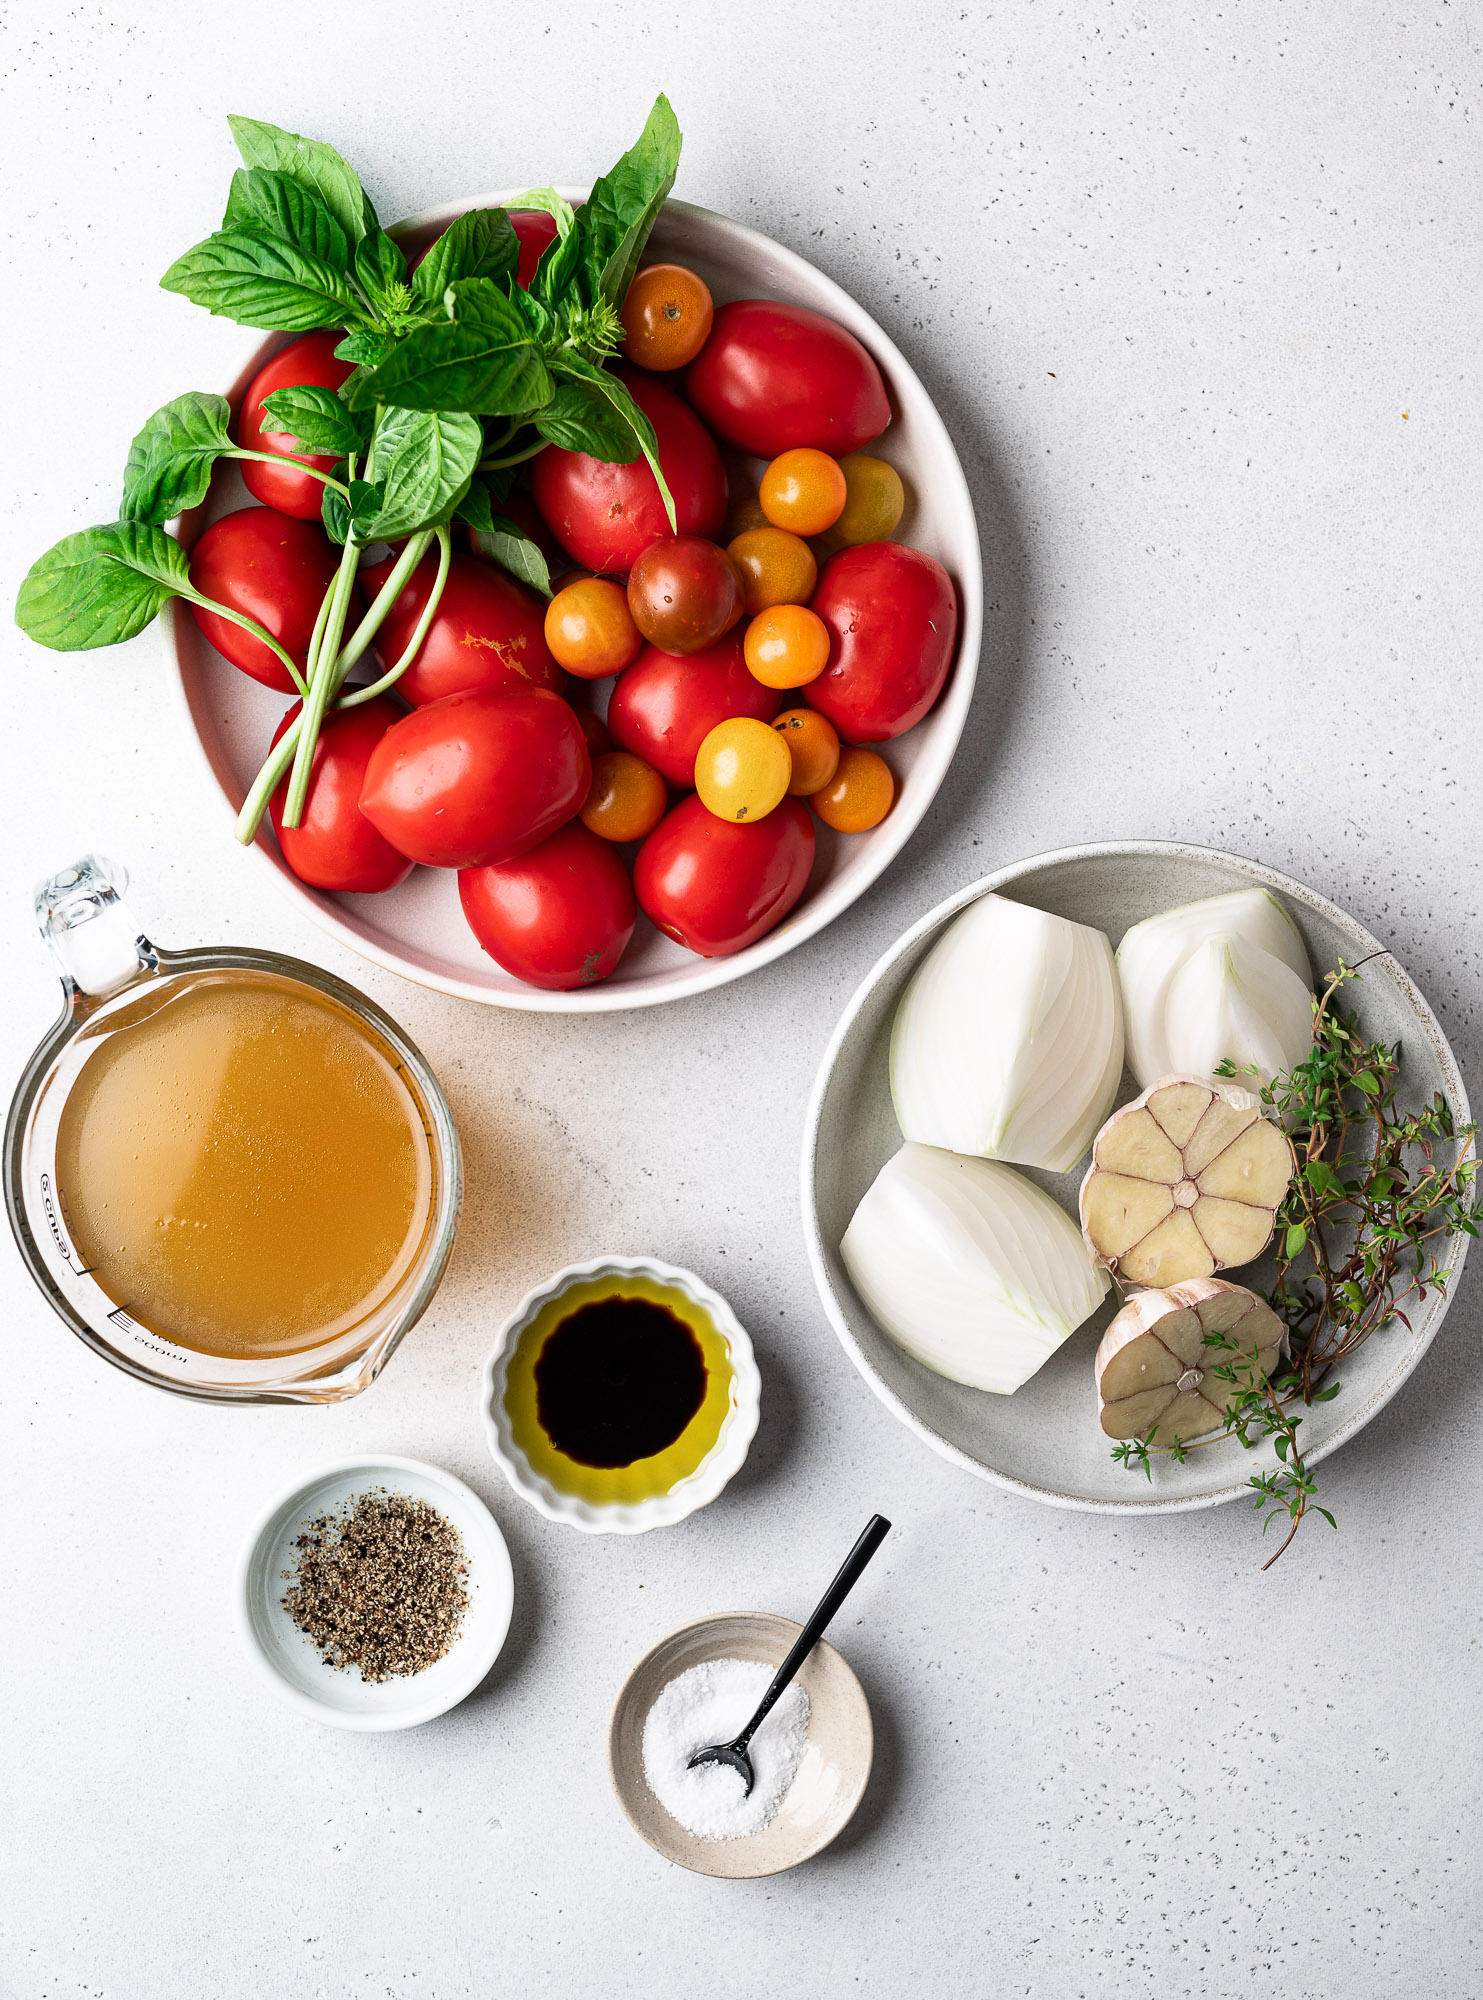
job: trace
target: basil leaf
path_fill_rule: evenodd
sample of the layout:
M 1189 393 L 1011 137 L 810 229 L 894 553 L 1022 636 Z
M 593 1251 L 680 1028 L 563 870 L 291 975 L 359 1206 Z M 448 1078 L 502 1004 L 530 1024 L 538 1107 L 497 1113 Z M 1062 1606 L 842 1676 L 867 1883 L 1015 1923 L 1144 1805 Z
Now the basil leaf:
M 515 524 L 503 516 L 494 516 L 490 528 L 475 527 L 474 540 L 481 554 L 492 560 L 520 581 L 534 588 L 548 598 L 553 594 L 547 561 L 537 543 Z
M 159 525 L 200 504 L 206 497 L 214 464 L 221 454 L 234 449 L 229 432 L 230 406 L 221 396 L 189 392 L 155 412 L 131 444 L 124 476 L 121 518 Z
M 537 412 L 532 421 L 540 435 L 561 449 L 585 453 L 604 462 L 630 464 L 640 456 L 641 445 L 627 417 L 616 410 L 606 396 L 586 382 L 566 381 L 559 383 L 551 402 Z
M 550 186 L 528 190 L 509 204 L 510 208 L 517 211 L 532 210 L 549 214 L 556 220 L 558 228 L 558 240 L 564 240 L 574 226 L 575 212 L 571 205 Z
M 327 536 L 335 545 L 343 547 L 350 531 L 350 512 L 345 496 L 335 488 L 326 485 L 322 490 L 321 507 L 321 519 Z
M 350 250 L 346 234 L 319 197 L 287 174 L 264 169 L 240 169 L 234 172 L 222 230 L 254 227 L 267 231 L 303 254 L 318 259 L 347 274 L 350 268 Z
M 454 518 L 476 529 L 492 530 L 494 518 L 491 502 L 490 488 L 482 476 L 475 476 L 454 510 Z
M 302 252 L 257 226 L 236 226 L 207 238 L 174 264 L 160 281 L 163 289 L 179 293 L 218 316 L 261 329 L 299 332 L 344 324 L 348 318 L 361 318 L 361 309 L 346 277 L 321 259 Z
M 359 287 L 378 309 L 388 304 L 400 307 L 407 299 L 407 269 L 405 257 L 393 239 L 378 227 L 369 230 L 356 246 L 354 258 L 354 274 Z
M 358 542 L 364 543 L 377 538 L 369 531 L 383 508 L 385 493 L 384 484 L 379 481 L 372 482 L 356 479 L 349 482 L 349 509 L 351 526 Z
M 35 641 L 57 651 L 86 650 L 126 641 L 145 628 L 169 598 L 189 589 L 189 565 L 184 551 L 158 526 L 131 521 L 86 530 L 66 537 L 33 565 L 19 588 L 15 615 L 17 624 Z
M 678 532 L 674 502 L 658 459 L 656 438 L 650 421 L 618 378 L 567 350 L 553 359 L 561 374 L 588 384 L 597 389 L 630 428 L 656 480 L 672 532 Z
M 300 451 L 339 458 L 363 449 L 370 427 L 352 415 L 335 392 L 320 385 L 300 385 L 274 391 L 259 405 L 269 420 L 268 428 L 272 434 L 290 436 Z
M 523 322 L 530 337 L 544 347 L 550 344 L 555 337 L 557 320 L 547 306 L 529 292 L 517 286 L 508 293 L 509 303 Z
M 397 343 L 393 336 L 368 328 L 349 333 L 334 349 L 335 358 L 369 368 L 375 368 L 391 354 Z
M 451 323 L 413 329 L 378 368 L 348 385 L 351 408 L 364 408 L 374 401 L 425 411 L 456 411 L 490 415 L 517 414 L 543 406 L 552 396 L 552 382 L 538 346 L 528 338 L 523 319 L 497 284 L 483 277 L 458 280 L 448 293 L 454 316 Z
M 553 305 L 575 290 L 581 304 L 591 306 L 593 296 L 591 286 L 582 282 L 585 265 L 590 262 L 589 246 L 585 231 L 580 223 L 569 232 L 550 243 L 542 253 L 530 288 L 533 295 L 545 303 Z
M 504 499 L 513 491 L 519 475 L 520 468 L 514 465 L 492 467 L 479 475 L 480 481 L 487 486 L 495 499 Z
M 227 120 L 241 156 L 247 168 L 262 168 L 284 173 L 316 195 L 353 243 L 377 226 L 375 213 L 353 169 L 330 145 L 308 140 L 270 124 L 233 115 Z
M 482 277 L 498 281 L 513 275 L 518 265 L 519 241 L 504 209 L 474 210 L 457 219 L 432 245 L 412 275 L 412 289 L 419 298 L 431 302 L 441 300 L 449 285 L 461 278 Z
M 599 294 L 620 309 L 654 222 L 675 181 L 683 138 L 667 97 L 659 95 L 640 138 L 609 173 L 596 181 L 582 209 L 581 226 L 593 253 Z
M 376 473 L 385 493 L 381 507 L 362 532 L 357 520 L 358 539 L 393 540 L 447 520 L 466 493 L 483 448 L 483 427 L 474 416 L 448 411 L 420 411 L 399 407 L 386 408 L 378 423 L 374 443 Z

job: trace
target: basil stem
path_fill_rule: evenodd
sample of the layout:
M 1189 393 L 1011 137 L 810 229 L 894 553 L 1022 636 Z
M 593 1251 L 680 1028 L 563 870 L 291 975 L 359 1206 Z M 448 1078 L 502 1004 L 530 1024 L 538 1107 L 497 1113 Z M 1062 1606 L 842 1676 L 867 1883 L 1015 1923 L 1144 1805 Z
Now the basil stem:
M 234 448 L 220 456 L 243 460 L 253 460 L 281 467 L 287 463 L 293 463 L 301 471 L 325 485 L 348 497 L 346 485 L 332 476 L 306 463 L 296 454 L 273 454 L 242 448 Z
M 546 447 L 547 439 L 539 438 L 534 444 L 516 453 L 501 457 L 486 458 L 481 460 L 477 469 L 481 472 L 485 472 L 516 465 L 535 456 Z
M 343 697 L 338 704 L 339 708 L 348 709 L 365 703 L 389 689 L 408 668 L 423 644 L 442 597 L 451 565 L 451 533 L 445 524 L 435 530 L 439 545 L 439 564 L 433 587 L 411 639 L 397 663 L 380 680 Z
M 329 590 L 329 612 L 320 635 L 320 645 L 309 663 L 309 677 L 294 762 L 283 810 L 283 824 L 289 828 L 298 827 L 306 799 L 314 754 L 324 714 L 339 684 L 334 677 L 354 585 L 361 546 L 351 537 L 347 539 L 338 570 Z
M 307 693 L 305 680 L 296 663 L 277 640 L 256 620 L 250 616 L 192 590 L 177 593 L 185 600 L 213 614 L 236 624 L 266 645 L 285 668 L 301 696 Z

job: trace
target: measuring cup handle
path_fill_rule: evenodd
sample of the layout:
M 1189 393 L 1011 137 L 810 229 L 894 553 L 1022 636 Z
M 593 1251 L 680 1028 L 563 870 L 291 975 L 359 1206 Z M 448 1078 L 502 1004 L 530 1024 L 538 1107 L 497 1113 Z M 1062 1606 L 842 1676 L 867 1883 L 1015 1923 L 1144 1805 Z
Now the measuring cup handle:
M 159 958 L 155 946 L 144 936 L 120 897 L 129 884 L 126 870 L 101 856 L 89 855 L 36 886 L 34 905 L 39 928 L 58 966 L 67 999 L 104 997 L 158 970 Z

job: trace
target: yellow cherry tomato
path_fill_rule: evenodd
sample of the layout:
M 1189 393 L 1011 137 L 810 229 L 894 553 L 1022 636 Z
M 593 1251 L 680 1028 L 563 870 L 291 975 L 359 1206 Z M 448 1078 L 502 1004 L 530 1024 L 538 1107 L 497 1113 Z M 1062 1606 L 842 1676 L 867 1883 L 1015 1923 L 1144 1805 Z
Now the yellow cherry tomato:
M 855 452 L 838 461 L 846 483 L 845 504 L 830 533 L 839 545 L 849 546 L 890 538 L 899 524 L 905 507 L 905 490 L 899 474 L 887 461 L 866 454 Z
M 811 798 L 812 808 L 823 822 L 838 831 L 849 833 L 863 832 L 876 826 L 888 815 L 895 798 L 895 780 L 887 763 L 875 752 L 859 747 L 844 747 L 833 780 Z
M 787 790 L 791 796 L 809 797 L 827 786 L 834 777 L 841 755 L 839 739 L 833 724 L 818 711 L 811 708 L 785 710 L 771 725 L 788 747 L 792 765 L 792 776 Z
M 545 613 L 544 632 L 547 646 L 558 664 L 581 679 L 599 679 L 615 674 L 632 662 L 643 644 L 622 587 L 608 579 L 585 577 L 566 585 L 553 596 Z
M 767 723 L 754 718 L 732 717 L 718 724 L 704 737 L 695 764 L 695 787 L 704 806 L 718 818 L 733 822 L 752 822 L 764 818 L 785 798 L 792 775 L 792 758 L 784 741 Z
M 589 830 L 612 843 L 644 839 L 663 817 L 667 804 L 667 786 L 659 772 L 639 758 L 625 751 L 611 751 L 593 758 L 591 787 L 578 815 Z
M 751 493 L 733 501 L 727 518 L 725 533 L 728 542 L 749 531 L 770 525 L 757 494 Z
M 751 621 L 744 635 L 743 647 L 746 666 L 753 677 L 767 687 L 786 689 L 802 686 L 817 678 L 828 664 L 831 633 L 820 617 L 805 606 L 785 602 L 766 609 Z
M 751 617 L 772 606 L 785 603 L 806 604 L 817 583 L 817 563 L 806 542 L 786 530 L 766 525 L 737 534 L 727 546 L 727 553 L 742 578 L 744 609 Z
M 804 537 L 822 534 L 837 522 L 847 499 L 846 478 L 838 463 L 822 451 L 802 446 L 785 452 L 771 462 L 762 476 L 759 499 L 768 522 Z

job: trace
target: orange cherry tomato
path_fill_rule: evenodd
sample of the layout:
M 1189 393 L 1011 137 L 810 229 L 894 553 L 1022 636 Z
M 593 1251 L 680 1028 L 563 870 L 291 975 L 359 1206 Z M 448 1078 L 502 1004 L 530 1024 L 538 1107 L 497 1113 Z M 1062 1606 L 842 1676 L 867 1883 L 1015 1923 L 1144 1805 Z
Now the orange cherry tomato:
M 586 577 L 567 585 L 553 596 L 545 612 L 544 633 L 547 647 L 558 663 L 580 679 L 597 679 L 616 674 L 633 661 L 643 643 L 622 587 L 606 578 Z
M 653 372 L 668 372 L 688 365 L 697 355 L 710 333 L 714 312 L 710 291 L 696 274 L 677 264 L 657 264 L 640 271 L 631 283 L 622 308 L 625 358 Z
M 740 533 L 729 542 L 726 552 L 741 576 L 745 611 L 751 617 L 776 604 L 806 604 L 817 583 L 817 563 L 806 542 L 786 530 L 766 525 Z
M 669 798 L 665 781 L 652 766 L 626 751 L 610 751 L 593 759 L 592 785 L 578 815 L 590 831 L 611 842 L 643 840 L 663 818 Z
M 851 546 L 890 538 L 899 524 L 905 507 L 905 489 L 897 470 L 885 461 L 865 453 L 853 453 L 838 461 L 846 482 L 846 504 L 830 532 L 839 545 Z
M 776 718 L 772 726 L 782 737 L 790 752 L 793 776 L 787 790 L 791 796 L 808 797 L 826 787 L 835 776 L 841 753 L 837 732 L 827 718 L 811 708 L 786 710 Z
M 573 704 L 575 713 L 588 743 L 589 754 L 594 760 L 612 750 L 613 744 L 604 720 L 591 710 L 579 707 Z
M 784 452 L 770 463 L 762 477 L 759 499 L 768 522 L 802 536 L 820 535 L 833 526 L 843 511 L 847 497 L 847 481 L 837 461 L 817 449 L 801 447 Z
M 842 749 L 833 781 L 809 800 L 819 819 L 839 832 L 853 833 L 867 831 L 880 823 L 889 813 L 895 798 L 895 781 L 888 764 L 874 751 L 852 746 Z
M 770 525 L 761 505 L 759 496 L 754 492 L 737 498 L 729 510 L 724 532 L 726 540 L 730 542 L 745 532 Z
M 744 656 L 748 670 L 762 685 L 781 689 L 802 686 L 818 678 L 829 661 L 830 633 L 823 621 L 805 606 L 783 602 L 762 611 L 750 622 L 744 635 Z

